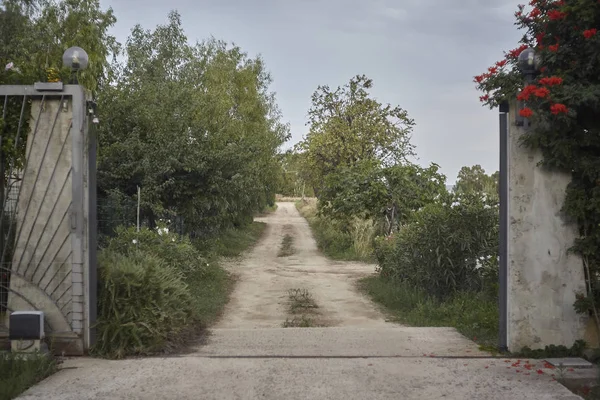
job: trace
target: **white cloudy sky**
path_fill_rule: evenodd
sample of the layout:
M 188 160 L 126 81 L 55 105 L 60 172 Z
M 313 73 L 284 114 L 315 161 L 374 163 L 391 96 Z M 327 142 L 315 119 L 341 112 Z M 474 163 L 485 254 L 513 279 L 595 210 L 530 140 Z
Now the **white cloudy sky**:
M 374 80 L 373 94 L 382 102 L 397 105 L 407 109 L 416 122 L 413 138 L 421 164 L 437 162 L 452 183 L 462 165 L 481 164 L 489 173 L 498 169 L 498 112 L 481 107 L 472 79 L 502 57 L 502 51 L 514 48 L 521 35 L 513 24 L 517 0 L 216 0 L 101 0 L 102 7 L 113 7 L 118 21 L 112 33 L 123 43 L 133 26 L 138 23 L 148 29 L 165 22 L 170 10 L 177 9 L 182 16 L 183 25 L 190 42 L 211 36 L 238 44 L 251 55 L 261 54 L 274 79 L 273 87 L 286 120 L 291 124 L 292 142 L 298 142 L 306 132 L 305 122 L 312 92 L 322 83 L 333 87 L 345 84 L 354 75 L 365 74 Z

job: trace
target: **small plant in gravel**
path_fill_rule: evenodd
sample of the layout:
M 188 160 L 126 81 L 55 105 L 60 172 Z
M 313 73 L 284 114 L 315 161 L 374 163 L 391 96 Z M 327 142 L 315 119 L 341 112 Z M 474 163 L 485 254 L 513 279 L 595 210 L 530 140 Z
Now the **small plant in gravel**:
M 324 326 L 313 317 L 319 314 L 317 310 L 319 308 L 311 293 L 306 289 L 297 288 L 288 290 L 289 306 L 289 313 L 293 315 L 292 319 L 287 318 L 282 327 L 309 327 Z
M 282 326 L 285 328 L 289 328 L 298 327 L 302 328 L 313 327 L 317 326 L 313 318 L 308 317 L 304 315 L 303 315 L 299 317 L 295 317 L 291 319 L 287 318 L 283 324 Z
M 292 314 L 297 314 L 316 310 L 318 307 L 311 293 L 306 289 L 290 289 L 288 292 L 290 303 L 289 309 Z
M 294 236 L 288 233 L 286 233 L 282 240 L 281 246 L 278 253 L 277 257 L 288 257 L 294 254 L 296 250 L 294 246 Z

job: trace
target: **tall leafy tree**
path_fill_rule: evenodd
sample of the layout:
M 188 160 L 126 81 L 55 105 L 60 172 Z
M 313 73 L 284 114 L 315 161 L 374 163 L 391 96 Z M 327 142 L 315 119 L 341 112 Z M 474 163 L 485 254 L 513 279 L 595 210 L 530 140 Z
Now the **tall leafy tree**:
M 392 165 L 405 160 L 414 153 L 409 139 L 414 123 L 405 110 L 400 107 L 381 103 L 372 97 L 369 91 L 373 85 L 372 80 L 363 75 L 351 79 L 349 83 L 334 90 L 326 86 L 319 86 L 312 97 L 312 106 L 309 111 L 309 131 L 306 137 L 298 146 L 299 151 L 306 153 L 305 167 L 317 194 L 324 186 L 326 176 L 340 167 L 350 167 L 361 161 L 375 160 L 384 165 Z
M 269 87 L 271 80 L 260 57 L 250 58 L 237 46 L 213 39 L 190 46 L 182 28 L 179 13 L 171 12 L 167 23 L 150 32 L 136 25 L 127 42 L 124 63 L 118 67 L 114 84 L 104 90 L 100 99 L 104 122 L 101 146 L 99 182 L 102 195 L 106 197 L 115 190 L 130 198 L 135 197 L 137 186 L 142 187 L 142 212 L 152 227 L 159 216 L 176 215 L 184 218 L 187 230 L 202 234 L 245 221 L 256 211 L 274 198 L 278 167 L 276 156 L 279 148 L 289 137 L 288 126 L 280 122 L 281 116 Z
M 498 198 L 498 171 L 491 175 L 486 174 L 485 170 L 479 165 L 475 165 L 471 167 L 463 166 L 459 172 L 457 181 L 454 190 L 457 193 L 475 193 L 484 194 Z

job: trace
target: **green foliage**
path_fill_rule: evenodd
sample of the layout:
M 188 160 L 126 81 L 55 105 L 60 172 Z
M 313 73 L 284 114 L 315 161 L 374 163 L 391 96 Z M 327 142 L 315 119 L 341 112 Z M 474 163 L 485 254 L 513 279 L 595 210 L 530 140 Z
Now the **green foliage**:
M 109 35 L 108 30 L 117 22 L 112 9 L 102 11 L 99 0 L 59 0 L 55 1 L 35 0 L 28 1 L 18 0 L 5 0 L 0 7 L 0 84 L 31 84 L 37 81 L 47 81 L 47 68 L 56 68 L 60 70 L 60 76 L 64 82 L 69 82 L 70 71 L 62 66 L 62 56 L 67 47 L 78 46 L 85 49 L 89 57 L 89 65 L 87 69 L 78 73 L 78 81 L 91 91 L 96 92 L 98 88 L 107 82 L 107 78 L 110 73 L 109 57 L 118 54 L 120 47 L 113 36 Z M 5 65 L 13 62 L 13 68 L 5 70 Z
M 131 252 L 127 255 L 106 251 L 99 255 L 99 274 L 101 283 L 98 300 L 98 319 L 97 324 L 98 340 L 92 351 L 94 354 L 111 358 L 120 358 L 134 354 L 148 354 L 162 350 L 168 341 L 177 337 L 194 316 L 192 304 L 193 300 L 183 274 L 168 265 L 162 260 L 154 256 L 140 252 Z
M 583 357 L 587 346 L 585 341 L 581 340 L 577 340 L 572 347 L 568 348 L 562 344 L 558 346 L 554 345 L 545 346 L 544 349 L 539 349 L 533 350 L 529 347 L 525 347 L 519 352 L 513 355 L 519 357 L 536 359 L 551 358 L 578 357 Z
M 0 352 L 0 400 L 10 400 L 15 398 L 30 387 L 55 372 L 57 368 L 55 358 L 41 354 L 35 354 L 24 356 L 15 353 L 5 352 Z
M 199 236 L 213 235 L 227 228 L 246 224 L 256 212 L 273 203 L 279 170 L 276 156 L 280 145 L 288 138 L 288 127 L 280 122 L 280 115 L 269 87 L 271 81 L 261 58 L 251 59 L 238 47 L 213 39 L 190 46 L 181 27 L 180 16 L 173 11 L 167 24 L 158 26 L 154 31 L 147 31 L 138 26 L 133 29 L 125 50 L 126 60 L 118 66 L 119 73 L 110 87 L 105 88 L 99 98 L 101 125 L 98 182 L 100 196 L 105 196 L 112 190 L 117 190 L 127 197 L 136 198 L 138 185 L 142 188 L 141 205 L 142 220 L 153 228 L 158 218 L 170 218 L 176 215 L 185 220 L 184 231 Z
M 333 259 L 344 260 L 354 260 L 373 261 L 373 244 L 377 233 L 381 230 L 379 226 L 372 221 L 356 218 L 350 220 L 346 222 L 334 219 L 318 214 L 316 204 L 312 202 L 297 202 L 296 206 L 302 216 L 307 219 L 318 246 L 320 250 Z
M 385 307 L 398 322 L 414 326 L 454 327 L 465 336 L 483 345 L 496 345 L 498 337 L 498 314 L 497 299 L 485 293 L 459 292 L 443 301 L 430 295 L 431 291 L 426 288 L 419 288 L 405 282 L 398 282 L 379 276 L 373 276 L 360 280 L 359 287 L 376 302 Z
M 122 358 L 129 355 L 154 353 L 164 351 L 184 341 L 195 330 L 201 329 L 216 320 L 227 302 L 232 283 L 230 276 L 219 264 L 219 259 L 224 256 L 237 256 L 262 237 L 266 224 L 255 223 L 242 228 L 229 230 L 206 241 L 193 243 L 187 238 L 167 231 L 163 225 L 154 231 L 144 228 L 138 232 L 133 228 L 119 228 L 99 255 L 99 293 L 98 342 L 93 351 L 96 355 L 112 358 Z
M 382 276 L 393 281 L 404 282 L 415 287 L 428 291 L 441 300 L 447 298 L 458 292 L 484 290 L 497 280 L 498 235 L 498 213 L 496 205 L 483 197 L 474 194 L 458 196 L 449 194 L 441 198 L 440 203 L 429 204 L 416 214 L 412 222 L 404 226 L 395 235 L 378 238 L 376 248 L 376 255 L 379 262 L 379 271 Z
M 438 172 L 439 166 L 435 164 L 425 168 L 409 163 L 383 167 L 380 162 L 374 160 L 358 161 L 352 166 L 342 166 L 325 176 L 325 184 L 320 193 L 319 211 L 325 215 L 341 221 L 348 221 L 354 217 L 381 220 L 386 216 L 389 233 L 399 225 L 408 222 L 416 211 L 428 204 L 433 203 L 438 196 L 446 192 L 445 183 L 445 176 Z
M 316 195 L 320 198 L 320 192 L 326 185 L 325 180 L 326 176 L 341 167 L 352 167 L 360 161 L 378 161 L 387 165 L 392 165 L 405 160 L 409 156 L 413 154 L 413 148 L 409 141 L 412 128 L 414 124 L 407 112 L 398 106 L 384 105 L 371 97 L 369 92 L 374 82 L 365 76 L 356 76 L 346 85 L 333 90 L 326 86 L 319 86 L 312 97 L 312 106 L 309 112 L 309 121 L 310 129 L 305 139 L 297 147 L 304 155 L 304 167 L 305 175 L 315 190 Z
M 565 2 L 551 1 L 535 3 L 536 11 L 532 14 L 521 7 L 517 14 L 517 26 L 525 31 L 522 41 L 524 47 L 533 46 L 540 58 L 541 72 L 519 95 L 531 112 L 532 129 L 527 131 L 523 139 L 524 144 L 532 148 L 540 149 L 543 155 L 543 166 L 568 172 L 572 178 L 567 190 L 563 208 L 565 218 L 578 224 L 580 236 L 572 250 L 583 256 L 588 289 L 586 293 L 582 294 L 576 305 L 577 311 L 585 313 L 600 306 L 600 283 L 598 279 L 600 268 L 600 168 L 597 157 L 600 150 L 600 76 L 597 72 L 600 68 L 599 46 L 600 38 L 596 30 L 600 23 L 600 3 L 587 0 L 571 0 Z M 508 58 L 506 67 L 499 70 L 492 70 L 476 79 L 479 89 L 487 93 L 484 98 L 492 106 L 503 100 L 512 100 L 523 84 L 516 67 L 516 52 Z M 581 297 L 589 297 L 589 301 L 582 301 Z
M 304 154 L 299 153 L 289 150 L 280 156 L 281 173 L 277 188 L 277 193 L 284 196 L 295 197 L 300 197 L 304 194 L 305 197 L 314 197 L 314 192 L 310 184 L 307 184 L 307 179 L 306 172 L 303 168 Z
M 200 239 L 196 239 L 192 242 L 205 256 L 213 259 L 216 257 L 225 257 L 230 258 L 239 256 L 250 247 L 256 243 L 258 239 L 262 236 L 266 228 L 266 224 L 261 222 L 252 222 L 254 223 L 238 228 L 225 230 L 215 237 L 211 237 L 204 240 Z
M 475 165 L 471 167 L 463 166 L 459 172 L 457 181 L 454 187 L 454 192 L 459 194 L 464 193 L 477 193 L 484 194 L 492 198 L 499 199 L 498 194 L 498 183 L 499 173 L 497 172 L 491 175 L 487 175 L 484 169 L 479 165 Z
M 110 253 L 119 253 L 127 256 L 134 255 L 139 252 L 149 255 L 153 257 L 159 258 L 171 268 L 183 274 L 184 278 L 196 273 L 203 274 L 207 261 L 193 245 L 191 241 L 188 237 L 182 236 L 169 232 L 167 228 L 163 226 L 154 231 L 147 228 L 142 228 L 138 233 L 134 227 L 127 228 L 119 227 L 116 231 L 116 236 L 108 240 L 105 250 Z

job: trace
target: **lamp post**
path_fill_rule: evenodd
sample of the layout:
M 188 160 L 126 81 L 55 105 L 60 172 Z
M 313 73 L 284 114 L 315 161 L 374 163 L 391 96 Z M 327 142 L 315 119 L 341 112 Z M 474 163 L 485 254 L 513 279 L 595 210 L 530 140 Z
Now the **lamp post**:
M 525 83 L 528 85 L 532 83 L 534 79 L 539 73 L 539 69 L 541 60 L 533 48 L 527 48 L 518 56 L 517 65 L 524 78 Z M 517 114 L 516 119 L 517 126 L 530 127 L 529 121 L 525 118 Z M 519 101 L 518 108 L 520 110 L 524 108 L 524 102 Z
M 71 70 L 71 78 L 69 83 L 78 84 L 77 77 L 77 71 L 83 70 L 87 68 L 89 61 L 88 55 L 85 50 L 79 47 L 75 46 L 67 49 L 64 53 L 62 59 L 64 67 L 69 67 Z

